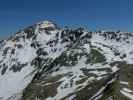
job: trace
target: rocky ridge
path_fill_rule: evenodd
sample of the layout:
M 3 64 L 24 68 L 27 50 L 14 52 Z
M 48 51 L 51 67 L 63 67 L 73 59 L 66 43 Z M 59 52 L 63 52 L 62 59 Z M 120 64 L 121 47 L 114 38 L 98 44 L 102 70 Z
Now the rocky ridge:
M 8 38 L 10 39 L 0 41 L 0 100 L 133 100 L 133 77 L 132 73 L 133 69 L 133 33 L 125 32 L 102 31 L 94 32 L 88 31 L 81 28 L 74 29 L 66 28 L 61 29 L 54 23 L 50 21 L 44 21 L 28 27 L 16 33 L 15 36 Z

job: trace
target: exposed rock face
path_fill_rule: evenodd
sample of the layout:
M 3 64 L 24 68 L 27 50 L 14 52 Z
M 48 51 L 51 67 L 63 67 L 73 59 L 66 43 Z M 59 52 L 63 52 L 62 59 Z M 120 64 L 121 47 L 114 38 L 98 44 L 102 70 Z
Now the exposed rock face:
M 44 21 L 24 29 L 15 34 L 15 36 L 8 39 L 0 42 L 0 100 L 132 100 L 133 98 L 133 49 L 133 33 L 117 32 L 105 31 L 107 32 L 91 32 L 87 31 L 82 28 L 75 29 L 71 29 L 67 28 L 63 29 L 58 28 L 57 25 L 52 22 L 48 21 Z

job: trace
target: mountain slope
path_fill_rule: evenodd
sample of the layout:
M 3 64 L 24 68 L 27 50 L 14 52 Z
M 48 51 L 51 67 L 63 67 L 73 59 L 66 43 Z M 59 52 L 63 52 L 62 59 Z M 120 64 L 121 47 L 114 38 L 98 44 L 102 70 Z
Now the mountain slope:
M 75 29 L 71 29 L 67 28 L 61 29 L 55 24 L 49 21 L 43 21 L 45 22 L 38 23 L 34 25 L 24 29 L 19 32 L 13 37 L 6 40 L 1 41 L 0 46 L 0 73 L 1 71 L 0 80 L 0 100 L 128 100 L 133 99 L 133 86 L 132 82 L 133 80 L 132 76 L 133 60 L 133 33 L 117 32 L 106 31 L 92 32 L 86 31 L 81 28 Z

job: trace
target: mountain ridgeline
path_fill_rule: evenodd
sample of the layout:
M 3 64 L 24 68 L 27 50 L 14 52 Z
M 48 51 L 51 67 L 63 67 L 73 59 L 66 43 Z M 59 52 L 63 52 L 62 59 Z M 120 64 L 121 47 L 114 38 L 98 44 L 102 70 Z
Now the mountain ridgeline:
M 81 28 L 74 29 L 66 28 L 61 29 L 54 23 L 50 21 L 44 21 L 39 23 L 38 23 L 19 31 L 13 36 L 5 40 L 0 41 L 0 100 L 133 100 L 133 33 L 128 32 L 124 32 L 116 31 L 118 32 L 108 31 L 103 31 L 93 32 L 85 30 Z

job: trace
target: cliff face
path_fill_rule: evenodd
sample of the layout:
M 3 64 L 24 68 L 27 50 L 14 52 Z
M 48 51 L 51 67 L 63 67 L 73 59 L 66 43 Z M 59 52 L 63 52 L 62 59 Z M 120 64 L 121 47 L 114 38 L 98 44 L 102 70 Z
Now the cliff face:
M 0 100 L 128 100 L 133 99 L 133 77 L 132 73 L 133 69 L 133 33 L 117 32 L 106 31 L 102 32 L 90 32 L 85 30 L 81 28 L 75 29 L 71 29 L 67 28 L 63 29 L 58 28 L 58 26 L 52 22 L 48 21 L 43 22 L 39 23 L 24 29 L 16 33 L 15 36 L 8 39 L 0 41 Z

